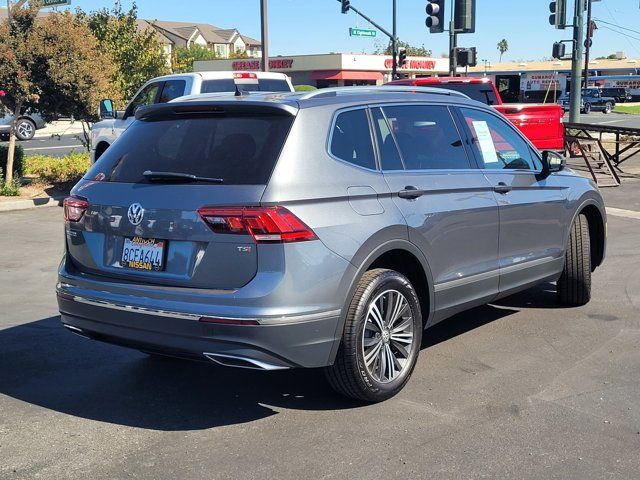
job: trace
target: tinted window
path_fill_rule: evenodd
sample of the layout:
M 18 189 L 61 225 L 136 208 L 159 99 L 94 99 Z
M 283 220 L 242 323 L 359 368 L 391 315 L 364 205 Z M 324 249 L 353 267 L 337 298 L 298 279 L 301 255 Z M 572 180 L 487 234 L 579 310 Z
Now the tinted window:
M 461 111 L 464 116 L 472 138 L 474 147 L 482 163 L 481 167 L 487 169 L 518 169 L 539 170 L 538 160 L 532 154 L 528 144 L 510 124 L 494 115 L 479 110 L 462 108 Z
M 352 110 L 338 114 L 332 132 L 330 151 L 335 157 L 358 166 L 371 169 L 376 168 L 369 125 L 366 110 L 362 109 Z
M 382 170 L 404 170 L 404 164 L 400 156 L 395 139 L 391 132 L 390 127 L 380 108 L 373 108 L 372 113 L 374 124 L 374 129 L 377 139 L 381 163 Z
M 93 179 L 102 172 L 105 181 L 135 183 L 147 182 L 142 173 L 147 170 L 185 173 L 207 177 L 222 178 L 225 184 L 265 184 L 268 180 L 292 122 L 292 117 L 271 115 L 227 115 L 213 118 L 173 118 L 158 120 L 135 121 L 122 135 L 100 158 L 84 178 Z
M 158 103 L 165 103 L 184 95 L 186 87 L 186 82 L 183 80 L 171 80 L 164 83 L 164 86 Z
M 494 105 L 498 104 L 492 85 L 487 83 L 478 83 L 474 84 L 468 83 L 447 83 L 445 84 L 426 84 L 425 86 L 452 90 L 460 92 L 468 96 L 472 99 L 488 105 Z
M 430 106 L 410 105 L 404 106 L 383 107 L 383 111 L 386 117 L 389 128 L 399 148 L 404 166 L 407 170 L 459 169 L 470 168 L 470 164 L 454 121 L 447 107 L 441 106 Z M 392 144 L 388 135 L 383 141 L 381 150 L 389 152 Z M 398 169 L 397 164 L 390 154 L 384 155 L 385 161 L 390 160 L 394 163 L 388 169 Z
M 259 79 L 257 83 L 247 83 L 239 84 L 238 88 L 243 91 L 289 91 L 291 90 L 287 81 L 278 79 Z M 234 92 L 236 89 L 235 83 L 233 79 L 219 79 L 215 80 L 207 80 L 202 82 L 201 93 Z
M 132 101 L 129 107 L 127 114 L 132 116 L 136 111 L 137 109 L 143 106 L 154 104 L 160 87 L 163 83 L 153 83 L 144 88 Z

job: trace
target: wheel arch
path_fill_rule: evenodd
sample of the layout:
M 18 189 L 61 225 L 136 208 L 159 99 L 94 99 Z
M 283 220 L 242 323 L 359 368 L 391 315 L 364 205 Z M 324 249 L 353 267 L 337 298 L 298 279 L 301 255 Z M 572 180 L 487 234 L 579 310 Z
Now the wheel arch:
M 585 214 L 589 225 L 590 247 L 590 255 L 592 272 L 597 267 L 601 265 L 604 259 L 606 251 L 606 214 L 603 206 L 592 199 L 587 199 L 580 204 L 573 217 L 570 225 L 572 226 L 579 214 Z M 567 244 L 570 229 L 568 229 L 566 242 Z
M 351 263 L 355 265 L 357 269 L 351 278 L 335 335 L 336 341 L 329 360 L 331 364 L 334 361 L 342 336 L 350 303 L 359 282 L 365 272 L 373 268 L 389 268 L 405 275 L 411 282 L 415 289 L 420 302 L 423 323 L 426 327 L 434 312 L 434 302 L 433 279 L 431 271 L 426 258 L 416 245 L 404 239 L 396 239 L 383 242 L 375 248 L 365 253 L 362 250 L 355 255 Z

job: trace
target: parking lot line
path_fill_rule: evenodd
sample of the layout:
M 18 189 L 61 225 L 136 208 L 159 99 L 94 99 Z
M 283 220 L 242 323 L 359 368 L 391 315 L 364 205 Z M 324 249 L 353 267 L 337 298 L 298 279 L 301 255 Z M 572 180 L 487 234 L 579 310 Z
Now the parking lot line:
M 629 210 L 616 208 L 612 207 L 606 207 L 606 211 L 608 215 L 623 217 L 636 219 L 640 219 L 640 211 Z

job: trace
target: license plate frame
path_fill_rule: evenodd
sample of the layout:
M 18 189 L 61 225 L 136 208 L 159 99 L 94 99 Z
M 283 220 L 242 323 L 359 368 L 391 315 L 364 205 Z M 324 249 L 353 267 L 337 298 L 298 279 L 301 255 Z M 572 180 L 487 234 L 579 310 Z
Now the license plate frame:
M 162 239 L 150 238 L 137 236 L 133 237 L 124 237 L 120 259 L 120 267 L 135 271 L 152 272 L 159 272 L 164 271 L 166 264 L 167 241 Z

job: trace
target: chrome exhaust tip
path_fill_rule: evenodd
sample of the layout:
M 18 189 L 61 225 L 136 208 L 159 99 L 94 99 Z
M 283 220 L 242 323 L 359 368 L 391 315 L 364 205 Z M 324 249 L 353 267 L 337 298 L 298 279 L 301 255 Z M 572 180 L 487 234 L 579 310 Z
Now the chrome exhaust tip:
M 71 325 L 65 324 L 63 324 L 64 327 L 71 332 L 75 334 L 84 338 L 90 339 L 92 338 L 81 329 L 77 327 Z
M 270 364 L 266 362 L 246 357 L 226 354 L 203 352 L 203 355 L 210 360 L 220 365 L 228 367 L 242 368 L 267 371 L 287 369 L 290 367 Z

